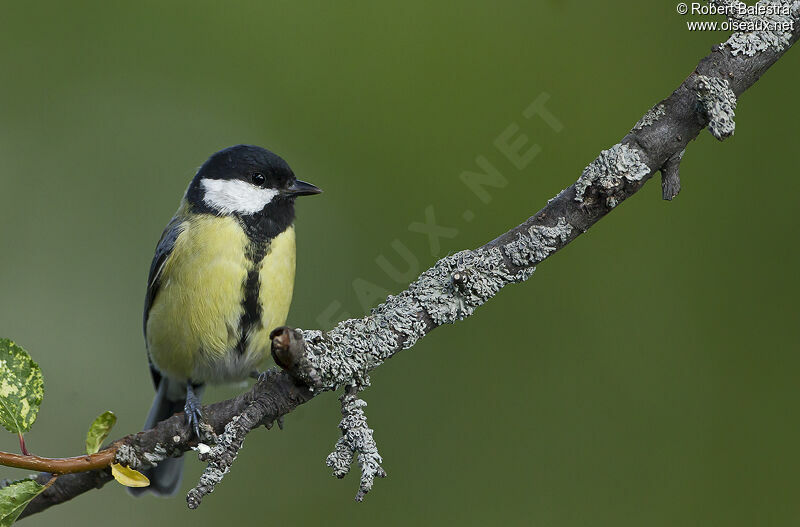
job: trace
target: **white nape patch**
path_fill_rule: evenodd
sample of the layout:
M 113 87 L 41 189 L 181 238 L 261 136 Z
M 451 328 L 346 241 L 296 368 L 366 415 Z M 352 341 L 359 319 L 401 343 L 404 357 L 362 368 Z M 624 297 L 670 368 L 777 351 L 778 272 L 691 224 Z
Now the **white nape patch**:
M 222 214 L 238 213 L 243 214 L 253 214 L 262 210 L 278 194 L 278 190 L 261 188 L 241 180 L 221 180 L 204 178 L 200 182 L 205 191 L 203 201 Z

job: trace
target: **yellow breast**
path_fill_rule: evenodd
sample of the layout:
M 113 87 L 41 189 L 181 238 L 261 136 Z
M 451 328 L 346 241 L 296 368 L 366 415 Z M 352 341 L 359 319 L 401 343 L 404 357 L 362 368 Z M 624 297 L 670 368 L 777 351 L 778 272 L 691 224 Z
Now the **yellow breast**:
M 268 353 L 271 345 L 269 335 L 273 328 L 285 325 L 292 299 L 296 265 L 296 244 L 294 227 L 290 226 L 271 241 L 266 255 L 259 265 L 259 301 L 262 307 L 261 322 L 261 327 L 250 333 L 248 340 L 248 353 Z
M 269 333 L 272 328 L 284 324 L 291 301 L 295 269 L 295 243 L 294 228 L 290 227 L 272 240 L 262 262 L 252 262 L 247 258 L 246 249 L 250 241 L 235 218 L 196 215 L 184 222 L 172 252 L 165 262 L 158 290 L 149 313 L 147 324 L 147 345 L 152 361 L 158 370 L 175 380 L 199 382 L 226 382 L 245 378 L 269 353 Z M 245 281 L 248 273 L 256 265 L 259 269 L 259 299 L 261 303 L 261 324 L 251 329 L 244 352 L 236 349 L 240 340 Z

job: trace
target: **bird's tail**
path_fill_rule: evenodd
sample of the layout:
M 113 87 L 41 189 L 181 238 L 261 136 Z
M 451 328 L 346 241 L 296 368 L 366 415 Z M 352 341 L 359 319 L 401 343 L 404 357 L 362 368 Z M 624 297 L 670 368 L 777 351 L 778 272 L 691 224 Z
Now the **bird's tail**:
M 127 489 L 132 496 L 140 496 L 149 491 L 156 495 L 165 497 L 173 495 L 178 491 L 181 482 L 183 469 L 183 457 L 177 458 L 168 458 L 161 461 L 155 466 L 142 471 L 150 481 L 150 485 L 146 487 L 135 488 L 131 487 Z M 162 377 L 143 429 L 147 430 L 152 428 L 161 421 L 175 414 L 184 410 L 185 398 L 174 397 L 176 393 L 182 392 L 174 382 L 170 383 L 167 377 Z

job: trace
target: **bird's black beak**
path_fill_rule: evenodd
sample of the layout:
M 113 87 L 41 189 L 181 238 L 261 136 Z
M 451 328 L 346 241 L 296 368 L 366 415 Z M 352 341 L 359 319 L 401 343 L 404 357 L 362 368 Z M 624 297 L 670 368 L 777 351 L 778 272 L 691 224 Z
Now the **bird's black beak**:
M 314 185 L 297 179 L 292 185 L 281 192 L 286 195 L 295 197 L 300 196 L 314 195 L 317 194 L 322 193 L 322 190 Z

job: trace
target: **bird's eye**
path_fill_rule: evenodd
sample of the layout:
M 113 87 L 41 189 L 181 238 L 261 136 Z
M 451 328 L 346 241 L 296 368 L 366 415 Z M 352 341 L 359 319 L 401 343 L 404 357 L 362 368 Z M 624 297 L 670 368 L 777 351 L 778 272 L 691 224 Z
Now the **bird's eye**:
M 266 180 L 265 176 L 263 174 L 259 173 L 256 173 L 252 174 L 251 179 L 253 184 L 258 186 L 262 186 L 265 184 Z

